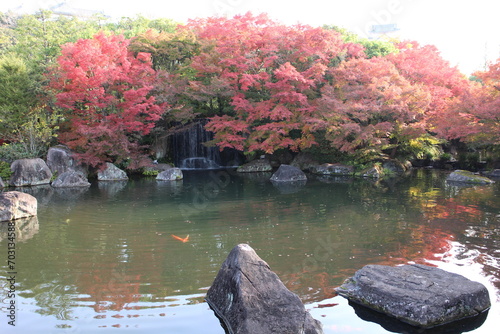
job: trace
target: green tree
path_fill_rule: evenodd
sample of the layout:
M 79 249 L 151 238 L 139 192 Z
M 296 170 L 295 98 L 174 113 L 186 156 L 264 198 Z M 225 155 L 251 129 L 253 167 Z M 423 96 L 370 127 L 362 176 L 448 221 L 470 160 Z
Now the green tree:
M 36 95 L 35 90 L 36 82 L 30 77 L 28 69 L 23 60 L 11 55 L 0 57 L 0 138 L 14 143 L 10 146 L 16 146 L 15 151 L 19 153 L 19 156 L 13 158 L 30 157 L 38 157 L 44 153 L 54 136 L 55 124 L 57 120 L 56 116 L 45 111 L 43 106 L 39 101 Z M 3 148 L 12 151 L 13 147 Z

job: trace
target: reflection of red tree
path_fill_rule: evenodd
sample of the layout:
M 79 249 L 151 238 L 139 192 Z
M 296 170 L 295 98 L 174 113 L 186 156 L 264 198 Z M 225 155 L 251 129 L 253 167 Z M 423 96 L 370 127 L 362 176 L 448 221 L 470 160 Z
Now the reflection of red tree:
M 410 242 L 400 242 L 398 250 L 386 254 L 387 258 L 379 263 L 392 266 L 412 262 L 429 265 L 429 261 L 441 260 L 451 248 L 450 242 L 453 238 L 453 236 L 443 230 L 423 225 L 410 229 L 409 233 L 411 236 Z
M 138 302 L 140 297 L 139 287 L 140 285 L 140 275 L 129 275 L 118 269 L 116 264 L 114 265 L 109 263 L 101 266 L 89 264 L 90 271 L 86 272 L 79 276 L 79 287 L 81 292 L 91 296 L 80 299 L 95 302 L 93 307 L 96 312 L 102 312 L 108 310 L 119 311 L 125 308 L 127 304 Z

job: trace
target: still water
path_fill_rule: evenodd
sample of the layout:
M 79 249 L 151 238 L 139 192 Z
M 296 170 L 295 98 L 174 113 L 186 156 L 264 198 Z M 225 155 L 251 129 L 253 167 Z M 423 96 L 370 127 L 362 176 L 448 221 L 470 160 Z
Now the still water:
M 458 273 L 488 286 L 493 305 L 484 324 L 472 333 L 495 333 L 500 325 L 500 182 L 490 186 L 461 188 L 445 183 L 446 172 L 415 170 L 409 176 L 378 182 L 354 179 L 310 178 L 304 187 L 278 188 L 268 181 L 270 175 L 237 175 L 228 171 L 186 172 L 184 180 L 174 182 L 139 179 L 126 182 L 96 182 L 88 189 L 57 189 L 41 186 L 21 190 L 36 196 L 39 202 L 38 218 L 17 222 L 16 259 L 16 328 L 7 325 L 5 302 L 0 313 L 0 333 L 113 333 L 118 330 L 130 333 L 186 333 L 223 334 L 224 331 L 203 298 L 229 251 L 238 243 L 248 243 L 274 270 L 290 290 L 298 294 L 314 317 L 322 322 L 325 333 L 389 333 L 380 324 L 360 319 L 344 298 L 335 295 L 334 288 L 366 264 L 395 265 L 409 263 L 425 263 Z M 6 260 L 7 243 L 4 224 L 0 233 L 0 281 L 4 286 L 8 270 Z M 0 298 L 6 299 L 6 290 L 1 289 Z

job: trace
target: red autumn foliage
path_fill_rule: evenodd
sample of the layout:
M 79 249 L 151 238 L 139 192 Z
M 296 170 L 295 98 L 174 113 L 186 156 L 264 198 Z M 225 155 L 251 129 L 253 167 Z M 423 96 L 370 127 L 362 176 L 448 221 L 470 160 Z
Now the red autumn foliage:
M 317 122 L 316 107 L 312 101 L 317 97 L 328 66 L 343 57 L 356 56 L 361 54 L 362 48 L 344 44 L 339 34 L 333 31 L 299 25 L 287 26 L 274 22 L 264 15 L 254 16 L 248 14 L 231 19 L 211 18 L 191 21 L 189 26 L 197 32 L 198 37 L 204 44 L 201 54 L 193 58 L 191 65 L 196 72 L 196 78 L 190 82 L 191 97 L 208 103 L 210 97 L 216 97 L 220 107 L 225 100 L 226 108 L 212 116 L 206 128 L 215 133 L 215 142 L 221 149 L 228 147 L 240 150 L 272 152 L 281 148 L 296 150 L 307 148 L 316 143 L 313 133 Z
M 131 169 L 137 168 L 145 163 L 145 155 L 139 143 L 141 136 L 148 135 L 163 112 L 165 106 L 157 104 L 152 92 L 156 76 L 151 63 L 150 55 L 146 53 L 138 53 L 135 57 L 127 48 L 129 41 L 120 35 L 107 35 L 101 32 L 90 39 L 83 39 L 76 42 L 67 44 L 62 47 L 62 54 L 58 59 L 58 66 L 52 80 L 51 86 L 59 92 L 56 96 L 58 106 L 66 110 L 67 121 L 60 136 L 60 141 L 76 152 L 76 156 L 81 162 L 97 167 L 107 161 L 118 162 L 127 161 Z
M 342 63 L 338 67 L 330 69 L 331 83 L 323 87 L 319 105 L 321 113 L 324 118 L 327 137 L 340 150 L 352 153 L 360 150 L 365 154 L 371 151 L 378 152 L 392 143 L 405 139 L 418 137 L 424 133 L 422 122 L 424 113 L 430 102 L 430 97 L 420 84 L 413 84 L 402 76 L 394 65 L 388 59 L 375 57 L 370 59 L 355 59 Z

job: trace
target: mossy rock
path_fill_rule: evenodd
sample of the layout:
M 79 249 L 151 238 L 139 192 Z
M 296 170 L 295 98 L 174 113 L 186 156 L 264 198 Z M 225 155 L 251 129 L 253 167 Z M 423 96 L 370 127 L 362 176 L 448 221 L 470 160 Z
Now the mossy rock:
M 448 182 L 475 184 L 483 185 L 484 184 L 491 184 L 496 182 L 484 176 L 477 175 L 469 171 L 461 170 L 456 170 L 449 175 L 446 180 Z

